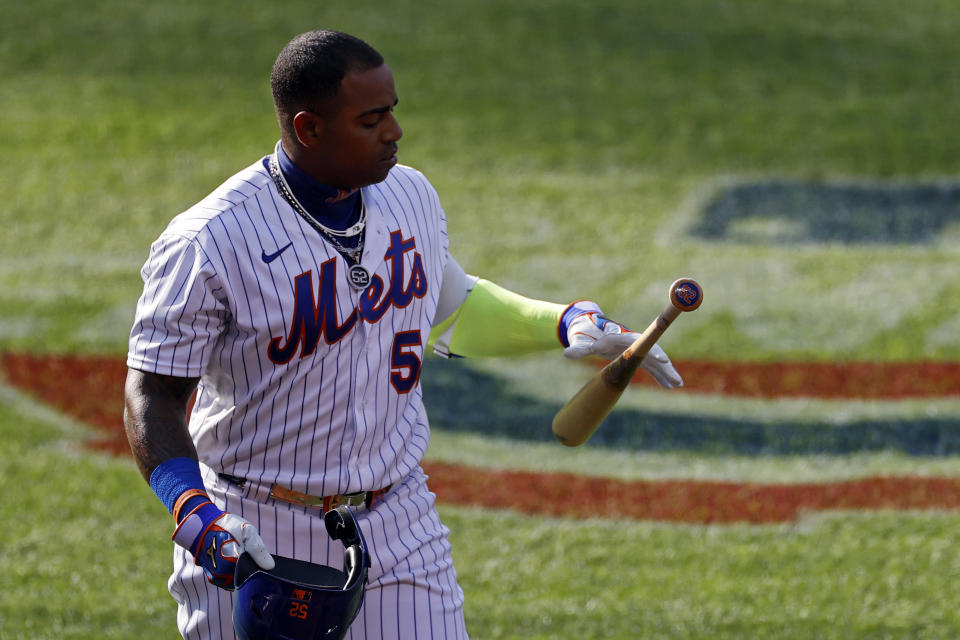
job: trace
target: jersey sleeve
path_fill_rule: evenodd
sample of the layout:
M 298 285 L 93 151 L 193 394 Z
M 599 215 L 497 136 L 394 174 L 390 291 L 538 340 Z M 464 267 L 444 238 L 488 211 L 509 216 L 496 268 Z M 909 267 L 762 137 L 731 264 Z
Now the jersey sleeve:
M 459 283 L 452 283 L 449 287 L 447 281 L 451 271 L 450 240 L 448 235 L 446 215 L 435 187 L 430 183 L 422 173 L 414 169 L 407 168 L 419 183 L 417 189 L 426 204 L 424 208 L 429 226 L 433 227 L 431 252 L 434 257 L 433 273 L 439 275 L 439 285 L 436 304 L 432 310 L 429 319 L 430 326 L 435 326 L 456 309 L 460 301 L 452 300 L 451 296 L 455 297 L 460 294 L 457 290 Z M 454 263 L 454 271 L 463 271 Z
M 201 377 L 207 365 L 213 345 L 219 336 L 229 315 L 222 284 L 212 264 L 195 239 L 169 233 L 162 236 L 152 245 L 149 257 L 141 272 L 144 288 L 138 303 L 133 327 L 130 335 L 127 362 L 129 367 L 148 372 L 179 377 Z

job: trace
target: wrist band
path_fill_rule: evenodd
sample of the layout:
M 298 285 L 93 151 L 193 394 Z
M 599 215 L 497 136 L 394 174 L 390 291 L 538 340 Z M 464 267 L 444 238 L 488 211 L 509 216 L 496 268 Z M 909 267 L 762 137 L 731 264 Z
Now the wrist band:
M 205 493 L 203 482 L 198 461 L 183 456 L 166 460 L 156 467 L 151 474 L 149 482 L 151 488 L 172 515 L 178 499 L 188 491 L 193 490 Z

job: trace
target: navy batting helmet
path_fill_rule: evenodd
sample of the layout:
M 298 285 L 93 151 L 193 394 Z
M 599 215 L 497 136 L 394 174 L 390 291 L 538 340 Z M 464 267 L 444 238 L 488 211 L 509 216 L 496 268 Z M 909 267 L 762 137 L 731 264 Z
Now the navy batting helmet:
M 324 519 L 329 536 L 345 544 L 344 572 L 331 567 L 273 555 L 277 565 L 269 572 L 259 567 L 248 554 L 243 554 L 236 565 L 233 622 L 240 640 L 297 640 L 342 639 L 361 607 L 369 560 L 365 542 L 349 507 L 341 506 L 326 513 Z

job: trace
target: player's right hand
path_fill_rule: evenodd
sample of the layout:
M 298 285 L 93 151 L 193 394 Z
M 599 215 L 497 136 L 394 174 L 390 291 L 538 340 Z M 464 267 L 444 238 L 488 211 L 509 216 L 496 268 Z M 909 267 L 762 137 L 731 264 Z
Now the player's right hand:
M 237 561 L 242 553 L 247 552 L 262 569 L 274 569 L 275 563 L 255 526 L 241 517 L 222 511 L 209 501 L 205 501 L 182 520 L 173 535 L 173 541 L 191 552 L 197 565 L 202 568 L 207 579 L 213 585 L 231 591 L 235 588 L 234 577 Z

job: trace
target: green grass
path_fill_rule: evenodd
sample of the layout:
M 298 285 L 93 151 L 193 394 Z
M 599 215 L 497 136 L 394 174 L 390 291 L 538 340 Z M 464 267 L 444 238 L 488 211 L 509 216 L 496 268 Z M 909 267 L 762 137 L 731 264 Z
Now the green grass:
M 763 247 L 696 240 L 689 234 L 703 199 L 719 181 L 789 177 L 816 180 L 951 177 L 960 169 L 960 147 L 953 130 L 960 108 L 956 3 L 810 2 L 643 3 L 557 1 L 525 4 L 506 2 L 286 3 L 282 10 L 250 2 L 171 3 L 146 8 L 109 0 L 82 5 L 48 0 L 22 4 L 6 0 L 0 35 L 0 69 L 3 73 L 0 185 L 10 204 L 0 214 L 5 233 L 0 239 L 0 347 L 82 351 L 121 351 L 140 286 L 137 274 L 150 242 L 173 215 L 197 200 L 230 174 L 270 150 L 277 135 L 266 79 L 276 51 L 296 32 L 318 25 L 355 31 L 383 50 L 395 71 L 401 98 L 402 160 L 424 170 L 438 188 L 448 212 L 453 251 L 468 269 L 526 293 L 558 300 L 591 296 L 631 325 L 642 325 L 665 304 L 665 286 L 680 274 L 693 275 L 706 285 L 706 305 L 670 332 L 671 352 L 690 357 L 786 359 L 953 359 L 960 351 L 952 335 L 960 307 L 955 238 L 924 247 Z
M 448 215 L 453 253 L 467 269 L 531 296 L 560 300 L 594 297 L 616 318 L 640 329 L 664 306 L 666 286 L 681 274 L 698 278 L 707 290 L 703 309 L 679 321 L 662 342 L 673 358 L 867 360 L 955 359 L 960 356 L 960 238 L 954 229 L 928 245 L 763 245 L 739 240 L 706 241 L 691 235 L 709 198 L 726 184 L 788 178 L 815 182 L 953 180 L 960 172 L 960 66 L 960 6 L 955 0 L 762 2 L 488 1 L 212 2 L 128 3 L 0 0 L 0 193 L 0 349 L 122 354 L 140 289 L 138 272 L 150 244 L 170 218 L 271 148 L 277 135 L 266 79 L 275 54 L 292 35 L 317 25 L 345 29 L 368 39 L 388 57 L 400 90 L 401 160 L 424 171 L 439 190 Z M 910 513 L 828 514 L 783 527 L 683 527 L 660 524 L 526 518 L 515 514 L 443 507 L 467 601 L 468 627 L 475 638 L 957 638 L 957 514 Z M 0 539 L 0 638 L 174 638 L 174 604 L 163 588 L 170 561 L 170 522 L 130 462 L 80 452 L 85 432 L 5 387 L 0 389 L 0 506 L 8 530 Z M 956 458 L 913 458 L 897 454 L 751 457 L 526 446 L 440 430 L 429 456 L 463 463 L 602 473 L 619 477 L 690 477 L 792 482 L 886 472 L 957 475 Z M 693 415 L 696 420 L 764 423 L 785 417 L 799 424 L 837 424 L 852 420 L 954 421 L 957 403 L 765 403 L 642 392 L 624 397 L 624 409 Z M 566 398 L 590 370 L 537 358 L 474 364 L 538 405 Z
M 475 638 L 838 638 L 957 638 L 960 618 L 952 604 L 959 596 L 960 559 L 955 552 L 960 515 L 932 513 L 821 514 L 788 525 L 690 527 L 655 523 L 535 518 L 510 513 L 443 506 L 440 513 L 450 529 L 460 581 L 465 591 L 468 630 Z M 0 537 L 0 639 L 175 638 L 175 604 L 163 588 L 170 565 L 169 518 L 130 462 L 79 452 L 87 433 L 7 388 L 0 397 L 0 512 L 10 515 L 7 535 Z
M 80 445 L 87 436 L 52 413 L 37 407 L 6 390 L 0 398 L 0 502 L 0 512 L 5 513 L 6 532 L 0 538 L 0 638 L 159 638 L 176 636 L 174 603 L 165 592 L 165 580 L 172 557 L 167 542 L 172 531 L 164 510 L 129 460 L 117 460 L 82 452 Z
M 441 513 L 455 532 L 452 540 L 461 583 L 467 594 L 468 629 L 478 638 L 654 638 L 745 639 L 954 638 L 960 622 L 952 603 L 958 594 L 956 580 L 960 566 L 955 553 L 957 517 L 923 514 L 838 514 L 814 518 L 785 527 L 691 527 L 522 518 L 511 514 L 446 509 Z M 523 558 L 524 562 L 511 564 L 505 558 Z

